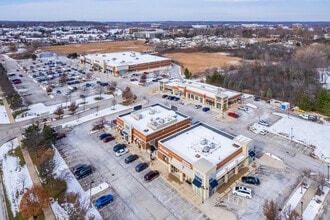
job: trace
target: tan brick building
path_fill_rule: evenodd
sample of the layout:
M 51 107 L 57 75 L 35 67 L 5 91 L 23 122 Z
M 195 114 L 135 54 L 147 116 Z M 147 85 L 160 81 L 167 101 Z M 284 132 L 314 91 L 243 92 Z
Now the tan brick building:
M 215 128 L 202 123 L 199 123 L 192 126 L 163 139 L 158 142 L 158 159 L 162 161 L 170 173 L 177 177 L 179 181 L 191 183 L 192 189 L 198 197 L 204 200 L 212 196 L 216 191 L 218 187 L 227 182 L 233 176 L 237 174 L 240 169 L 247 166 L 252 158 L 250 156 L 252 141 L 251 139 L 241 135 L 235 137 L 229 134 Z
M 188 80 L 183 82 L 179 81 L 165 79 L 159 81 L 159 90 L 165 93 L 170 93 L 170 94 L 179 96 L 183 99 L 185 99 L 195 103 L 196 104 L 204 105 L 224 111 L 230 107 L 230 105 L 237 103 L 241 100 L 241 95 L 239 92 L 233 91 L 210 85 L 193 81 Z
M 102 54 L 96 54 L 84 55 L 80 56 L 80 61 L 82 64 L 89 65 L 93 68 L 102 72 L 111 74 L 115 76 L 123 76 L 133 71 L 143 72 L 144 71 L 150 71 L 162 68 L 166 68 L 170 66 L 172 61 L 171 59 L 148 54 L 146 53 L 142 53 L 130 51 L 125 51 L 123 52 L 112 53 Z
M 119 115 L 116 119 L 116 129 L 118 129 L 128 143 L 133 143 L 137 147 L 141 149 L 147 150 L 151 150 L 156 156 L 158 147 L 157 141 L 161 139 L 180 131 L 190 126 L 191 118 L 183 114 L 174 111 L 164 106 L 159 104 L 155 104 L 142 109 L 130 112 L 125 114 Z

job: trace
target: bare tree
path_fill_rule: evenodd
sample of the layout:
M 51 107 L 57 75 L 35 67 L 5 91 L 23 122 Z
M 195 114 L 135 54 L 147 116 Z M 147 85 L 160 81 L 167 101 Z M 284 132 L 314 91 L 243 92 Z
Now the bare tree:
M 112 80 L 112 81 L 109 82 L 109 84 L 108 88 L 109 92 L 113 92 L 111 93 L 115 92 L 117 86 L 117 82 Z
M 269 200 L 266 200 L 263 206 L 263 215 L 264 215 L 266 220 L 279 220 L 279 208 L 277 204 L 273 200 L 267 201 Z
M 64 113 L 64 110 L 62 105 L 58 106 L 57 108 L 53 113 L 58 116 L 58 119 L 60 119 Z
M 88 211 L 88 205 L 84 204 L 86 205 L 80 203 L 80 199 L 79 194 L 70 192 L 72 193 L 68 193 L 64 196 L 63 201 L 60 201 L 61 204 L 67 212 L 69 216 L 69 220 L 82 220 L 86 219 L 87 209 Z
M 71 114 L 74 115 L 75 111 L 78 109 L 79 105 L 80 104 L 76 104 L 74 101 L 72 102 L 71 103 L 68 107 L 68 110 L 73 113 Z
M 281 219 L 284 220 L 300 220 L 300 216 L 299 213 L 298 213 L 293 209 L 292 208 L 290 204 L 289 206 L 285 207 L 283 211 L 282 209 L 281 215 Z
M 129 87 L 126 87 L 124 91 L 122 93 L 122 97 L 129 105 L 134 99 L 134 95 Z
M 308 178 L 311 176 L 311 171 L 312 173 L 311 169 L 307 168 L 306 168 L 302 170 L 302 175 Z
M 326 178 L 325 174 L 324 174 L 320 172 L 319 171 L 316 177 L 315 176 L 315 180 L 319 185 L 320 187 L 321 185 L 321 190 L 323 190 L 323 186 L 325 185 L 327 181 L 326 182 Z

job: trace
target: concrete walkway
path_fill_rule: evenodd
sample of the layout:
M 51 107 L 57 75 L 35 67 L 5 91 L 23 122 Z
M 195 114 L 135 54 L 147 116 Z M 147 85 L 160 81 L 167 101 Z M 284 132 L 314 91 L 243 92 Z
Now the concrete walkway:
M 26 164 L 33 183 L 35 185 L 40 185 L 41 187 L 41 183 L 29 153 L 28 152 L 23 146 L 22 148 L 22 135 L 20 135 L 16 138 L 18 138 L 19 145 L 21 148 L 22 153 Z M 3 95 L 2 91 L 0 89 L 0 94 L 3 98 L 3 103 L 5 107 L 10 123 L 16 123 L 14 118 L 11 112 L 11 110 L 8 103 L 6 99 Z M 54 220 L 56 219 L 54 214 L 49 205 L 48 207 L 43 209 L 43 214 L 44 212 L 45 219 L 50 220 Z

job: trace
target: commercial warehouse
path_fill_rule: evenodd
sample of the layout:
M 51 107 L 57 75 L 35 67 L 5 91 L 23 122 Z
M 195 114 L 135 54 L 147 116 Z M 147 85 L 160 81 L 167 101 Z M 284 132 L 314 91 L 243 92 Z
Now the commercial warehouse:
M 172 61 L 171 59 L 157 56 L 146 53 L 142 53 L 131 51 L 124 51 L 126 52 L 121 52 L 102 54 L 94 54 L 84 55 L 80 56 L 80 62 L 83 64 L 87 64 L 91 65 L 93 69 L 101 71 L 101 72 L 113 74 L 115 76 L 123 76 L 131 72 L 136 72 L 134 71 L 141 72 L 146 71 L 146 72 L 170 66 Z

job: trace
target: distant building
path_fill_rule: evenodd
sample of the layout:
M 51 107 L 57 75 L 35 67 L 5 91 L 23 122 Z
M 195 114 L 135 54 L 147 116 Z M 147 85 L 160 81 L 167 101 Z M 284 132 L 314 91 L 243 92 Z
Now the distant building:
M 173 81 L 166 79 L 159 81 L 159 89 L 160 91 L 176 95 L 196 103 L 196 104 L 207 105 L 213 108 L 216 108 L 224 111 L 230 107 L 230 105 L 237 103 L 241 100 L 241 94 L 238 92 L 225 89 L 207 84 L 188 80 L 183 82 L 179 81 Z
M 204 200 L 212 196 L 216 191 L 219 186 L 226 183 L 243 168 L 248 166 L 254 154 L 252 147 L 252 139 L 239 135 L 235 137 L 225 132 L 202 123 L 199 123 L 192 126 L 163 139 L 158 142 L 158 159 L 164 163 L 167 167 L 169 172 L 178 178 L 180 182 L 186 182 L 190 183 L 195 194 Z
M 190 126 L 190 117 L 180 113 L 174 111 L 164 106 L 159 104 L 155 104 L 132 112 L 120 115 L 116 119 L 116 128 L 121 134 L 126 142 L 130 143 L 134 143 L 138 148 L 151 151 L 157 153 L 158 146 L 157 141 L 184 129 Z
M 94 54 L 84 55 L 80 56 L 80 61 L 82 64 L 91 65 L 95 69 L 101 71 L 105 73 L 110 73 L 116 76 L 122 76 L 127 74 L 131 71 L 150 71 L 164 67 L 167 67 L 171 65 L 171 59 L 152 55 L 146 53 L 142 53 L 130 51 L 124 51 L 126 52 L 121 52 L 101 54 Z

